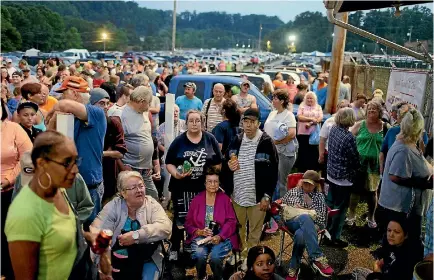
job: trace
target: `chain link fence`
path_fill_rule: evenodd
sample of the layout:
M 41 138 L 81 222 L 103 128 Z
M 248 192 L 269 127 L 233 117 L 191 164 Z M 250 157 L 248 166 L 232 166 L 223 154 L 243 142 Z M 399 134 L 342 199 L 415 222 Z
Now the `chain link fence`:
M 343 75 L 350 76 L 352 100 L 355 100 L 357 94 L 362 93 L 366 95 L 368 99 L 372 97 L 373 91 L 376 89 L 381 89 L 386 95 L 392 69 L 391 67 L 345 64 L 343 67 Z M 431 133 L 433 128 L 433 74 L 432 70 L 420 69 L 416 71 L 429 73 L 426 86 L 423 105 L 420 109 L 425 119 L 425 128 L 427 132 Z M 409 70 L 414 71 L 415 69 L 394 68 L 401 70 Z

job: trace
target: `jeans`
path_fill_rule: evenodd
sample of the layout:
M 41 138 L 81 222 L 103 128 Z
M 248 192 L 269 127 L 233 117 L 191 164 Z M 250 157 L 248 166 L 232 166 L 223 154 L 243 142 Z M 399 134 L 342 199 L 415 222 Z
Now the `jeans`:
M 232 245 L 229 239 L 222 241 L 218 245 L 209 244 L 197 245 L 198 241 L 206 237 L 198 237 L 193 240 L 191 245 L 192 253 L 192 259 L 196 261 L 197 278 L 202 279 L 206 276 L 206 267 L 208 255 L 210 256 L 210 266 L 212 270 L 213 274 L 213 279 L 219 280 L 223 280 L 223 259 L 228 255 L 232 248 Z
M 323 255 L 318 243 L 317 229 L 315 227 L 314 221 L 308 214 L 303 214 L 295 218 L 285 222 L 286 225 L 290 231 L 294 234 L 293 239 L 294 242 L 292 254 L 289 267 L 295 269 L 299 268 L 302 256 L 306 247 L 310 260 L 315 260 Z
M 278 154 L 279 159 L 278 170 L 278 176 L 279 194 L 278 192 L 279 198 L 280 198 L 284 196 L 286 194 L 287 190 L 287 178 L 291 171 L 295 163 L 296 159 L 296 155 L 294 156 L 287 156 L 282 154 Z
M 136 171 L 140 173 L 144 181 L 146 190 L 146 195 L 150 195 L 152 197 L 156 200 L 159 201 L 159 198 L 157 189 L 151 177 L 152 173 L 149 172 L 149 169 L 137 169 L 132 167 L 132 170 Z M 150 173 L 150 175 L 147 174 Z
M 327 201 L 327 205 L 332 209 L 339 209 L 339 213 L 331 218 L 331 222 L 328 228 L 332 240 L 339 240 L 341 236 L 342 231 L 345 221 L 346 213 L 349 206 L 352 187 L 350 186 L 340 186 L 333 183 L 329 181 L 329 185 L 328 194 L 326 199 Z
M 93 189 L 89 189 L 89 194 L 90 192 L 91 199 L 94 205 L 93 211 L 92 212 L 88 219 L 84 222 L 84 230 L 87 232 L 89 227 L 95 219 L 101 210 L 101 203 L 102 195 L 100 198 L 100 192 L 101 192 L 100 188 L 102 185 L 102 194 L 104 186 L 102 181 L 98 187 Z
M 156 264 L 152 261 L 144 263 L 143 268 L 142 276 L 142 280 L 155 280 L 159 278 L 159 273 L 160 273 Z

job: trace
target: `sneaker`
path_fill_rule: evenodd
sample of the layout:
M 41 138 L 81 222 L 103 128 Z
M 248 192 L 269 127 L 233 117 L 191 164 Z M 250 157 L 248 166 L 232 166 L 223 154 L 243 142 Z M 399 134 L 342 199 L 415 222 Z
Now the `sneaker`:
M 242 271 L 247 272 L 248 268 L 247 267 L 247 259 L 244 259 L 240 268 L 241 268 Z
M 378 228 L 377 227 L 377 223 L 374 221 L 369 220 L 368 217 L 366 219 L 368 227 L 372 229 Z
M 264 231 L 268 234 L 272 234 L 275 233 L 278 229 L 278 224 L 276 223 L 274 219 L 271 219 L 270 225 L 271 224 L 270 228 L 269 228 Z
M 314 261 L 313 261 L 312 265 L 322 276 L 327 277 L 331 277 L 334 272 L 334 271 L 328 264 L 328 260 L 326 259 L 327 258 L 323 256 L 318 258 Z
M 285 279 L 286 280 L 298 280 L 299 270 L 300 269 L 289 268 L 288 273 L 288 274 Z
M 353 226 L 355 223 L 356 219 L 355 217 L 353 218 L 347 218 L 345 219 L 345 223 L 349 226 Z
M 176 251 L 171 251 L 169 254 L 169 261 L 177 261 L 178 259 L 178 252 Z
M 339 239 L 333 240 L 325 239 L 323 243 L 327 246 L 337 248 L 344 248 L 348 246 L 348 242 Z
M 235 254 L 236 254 L 238 253 L 235 253 L 230 256 L 229 257 L 226 262 L 228 264 L 231 266 L 234 266 L 235 264 L 236 258 Z M 239 253 L 237 257 L 238 262 L 242 261 L 241 260 L 240 255 L 239 257 Z

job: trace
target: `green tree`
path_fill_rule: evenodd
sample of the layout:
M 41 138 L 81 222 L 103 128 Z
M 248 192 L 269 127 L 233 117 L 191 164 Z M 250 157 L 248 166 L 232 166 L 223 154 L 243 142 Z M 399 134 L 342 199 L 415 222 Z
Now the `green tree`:
M 12 25 L 11 20 L 11 16 L 9 12 L 6 8 L 2 7 L 1 8 L 1 16 L 2 20 L 1 25 L 1 47 L 2 51 L 13 51 L 21 48 L 22 41 L 21 36 L 21 35 L 16 28 Z
M 81 37 L 77 29 L 78 28 L 72 27 L 66 32 L 65 37 L 65 49 L 76 48 L 82 48 L 82 42 Z

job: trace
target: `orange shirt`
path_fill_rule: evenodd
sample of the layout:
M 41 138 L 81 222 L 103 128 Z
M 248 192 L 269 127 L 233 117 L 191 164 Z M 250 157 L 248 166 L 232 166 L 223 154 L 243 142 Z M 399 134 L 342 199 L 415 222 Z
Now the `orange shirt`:
M 327 83 L 324 82 L 323 85 L 319 84 L 318 83 L 317 91 L 318 91 L 327 86 Z
M 276 89 L 284 88 L 286 87 L 286 83 L 282 81 L 276 80 L 275 80 L 272 82 L 275 90 Z
M 20 172 L 20 157 L 26 152 L 31 152 L 33 145 L 29 137 L 22 127 L 17 123 L 6 120 L 1 123 L 1 180 L 6 179 L 12 184 L 14 183 L 16 178 Z
M 58 103 L 58 100 L 55 98 L 51 96 L 48 96 L 47 99 L 46 103 L 42 105 L 39 105 L 39 108 L 47 112 L 50 112 L 53 108 L 56 103 Z

